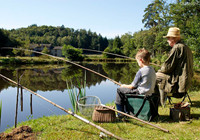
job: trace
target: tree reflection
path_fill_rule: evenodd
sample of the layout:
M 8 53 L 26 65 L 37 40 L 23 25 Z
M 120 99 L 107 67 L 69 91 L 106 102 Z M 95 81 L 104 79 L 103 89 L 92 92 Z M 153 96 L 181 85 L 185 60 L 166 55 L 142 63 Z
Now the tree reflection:
M 108 74 L 108 77 L 110 77 L 114 79 L 116 81 L 120 81 L 122 83 L 127 83 L 127 84 L 132 82 L 136 73 L 139 68 L 136 63 L 130 63 L 118 64 L 108 63 L 104 63 L 103 66 L 104 71 Z
M 1 74 L 15 81 L 17 81 L 16 77 L 17 77 L 16 69 L 20 69 L 19 71 L 19 75 L 23 75 L 23 76 L 20 83 L 24 86 L 34 91 L 40 90 L 43 91 L 49 91 L 56 90 L 63 91 L 67 89 L 66 82 L 66 80 L 70 81 L 71 80 L 74 86 L 78 88 L 77 80 L 82 81 L 84 81 L 84 72 L 85 70 L 78 67 L 70 64 L 65 64 L 67 65 L 44 65 L 36 66 L 20 66 L 13 68 L 13 66 L 10 70 L 9 67 L 4 67 L 6 68 L 1 69 Z M 108 63 L 94 64 L 90 64 L 82 63 L 83 66 L 93 70 L 102 74 L 120 83 L 123 83 L 128 84 L 132 82 L 136 73 L 137 72 L 139 68 L 137 64 L 135 63 Z M 90 88 L 91 86 L 95 86 L 103 81 L 106 81 L 106 79 L 100 76 L 90 72 L 86 72 L 86 87 Z M 15 86 L 15 85 L 10 84 L 1 78 L 0 81 L 0 91 L 4 89 L 6 89 L 10 86 Z M 195 80 L 195 90 L 196 90 L 200 89 L 200 85 L 198 80 Z

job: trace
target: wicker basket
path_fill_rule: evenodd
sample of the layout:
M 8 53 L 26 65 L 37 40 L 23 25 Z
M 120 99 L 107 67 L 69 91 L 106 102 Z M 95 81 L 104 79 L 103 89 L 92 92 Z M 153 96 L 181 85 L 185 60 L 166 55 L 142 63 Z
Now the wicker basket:
M 102 106 L 96 106 L 93 112 L 92 119 L 94 122 L 115 122 L 116 120 L 116 115 L 114 111 L 106 108 Z M 114 106 L 110 107 L 114 109 Z

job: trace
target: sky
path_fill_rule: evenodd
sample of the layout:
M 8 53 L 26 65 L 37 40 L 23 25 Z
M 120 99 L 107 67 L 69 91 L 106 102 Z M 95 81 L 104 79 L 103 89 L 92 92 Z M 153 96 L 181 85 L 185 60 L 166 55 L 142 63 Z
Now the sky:
M 145 28 L 142 22 L 143 17 L 145 8 L 153 1 L 151 0 L 0 0 L 1 7 L 0 10 L 0 28 L 7 29 L 15 29 L 29 26 L 33 24 L 37 24 L 39 26 L 45 25 L 50 26 L 55 26 L 55 27 L 64 25 L 65 27 L 72 28 L 76 30 L 81 29 L 91 30 L 93 32 L 100 34 L 104 37 L 111 38 L 122 35 L 126 33 L 133 33 Z

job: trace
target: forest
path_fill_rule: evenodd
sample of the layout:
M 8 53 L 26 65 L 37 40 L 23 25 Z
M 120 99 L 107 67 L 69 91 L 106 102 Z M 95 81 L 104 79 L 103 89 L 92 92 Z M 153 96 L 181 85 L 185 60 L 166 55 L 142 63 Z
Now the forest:
M 31 25 L 26 28 L 13 29 L 11 30 L 0 29 L 0 47 L 10 46 L 13 47 L 22 47 L 26 48 L 28 44 L 32 43 L 41 44 L 51 44 L 54 46 L 61 46 L 68 45 L 72 46 L 76 48 L 82 48 L 99 50 L 112 53 L 120 54 L 131 57 L 135 57 L 136 51 L 140 48 L 145 48 L 151 51 L 153 57 L 160 60 L 164 59 L 169 52 L 170 48 L 163 36 L 167 34 L 169 27 L 175 26 L 181 29 L 181 38 L 192 50 L 194 58 L 194 67 L 199 70 L 200 66 L 200 46 L 199 48 L 200 40 L 200 0 L 177 0 L 173 2 L 169 3 L 164 0 L 154 0 L 144 9 L 144 13 L 142 22 L 144 25 L 144 29 L 140 29 L 139 31 L 132 33 L 127 31 L 124 35 L 118 36 L 112 39 L 108 39 L 90 30 L 80 29 L 74 30 L 76 29 L 65 27 L 64 25 L 56 27 L 43 25 L 44 26 L 38 26 L 35 24 Z M 5 51 L 1 50 L 1 55 L 5 55 Z M 114 57 L 109 55 L 104 55 L 104 57 Z

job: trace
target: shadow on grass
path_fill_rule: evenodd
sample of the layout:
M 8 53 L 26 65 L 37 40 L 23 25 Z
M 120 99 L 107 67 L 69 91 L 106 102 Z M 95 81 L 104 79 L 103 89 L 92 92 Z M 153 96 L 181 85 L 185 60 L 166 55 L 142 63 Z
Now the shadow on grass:
M 200 114 L 191 114 L 191 118 L 194 119 L 199 119 L 200 118 Z
M 80 129 L 76 128 L 78 129 L 75 128 L 65 127 L 66 128 L 69 130 L 73 131 L 77 131 L 82 132 L 87 134 L 96 135 L 98 136 L 100 134 L 92 132 Z
M 192 103 L 191 107 L 194 107 L 199 108 L 200 106 L 200 101 L 192 101 Z
M 174 121 L 171 119 L 169 115 L 159 115 L 158 117 L 153 120 L 153 122 L 164 123 L 169 123 Z
M 167 123 L 174 123 L 173 119 L 169 116 L 167 115 L 162 115 L 160 116 L 159 117 L 159 118 L 153 122 Z M 197 121 L 200 117 L 200 114 L 191 114 L 191 119 L 197 119 Z

